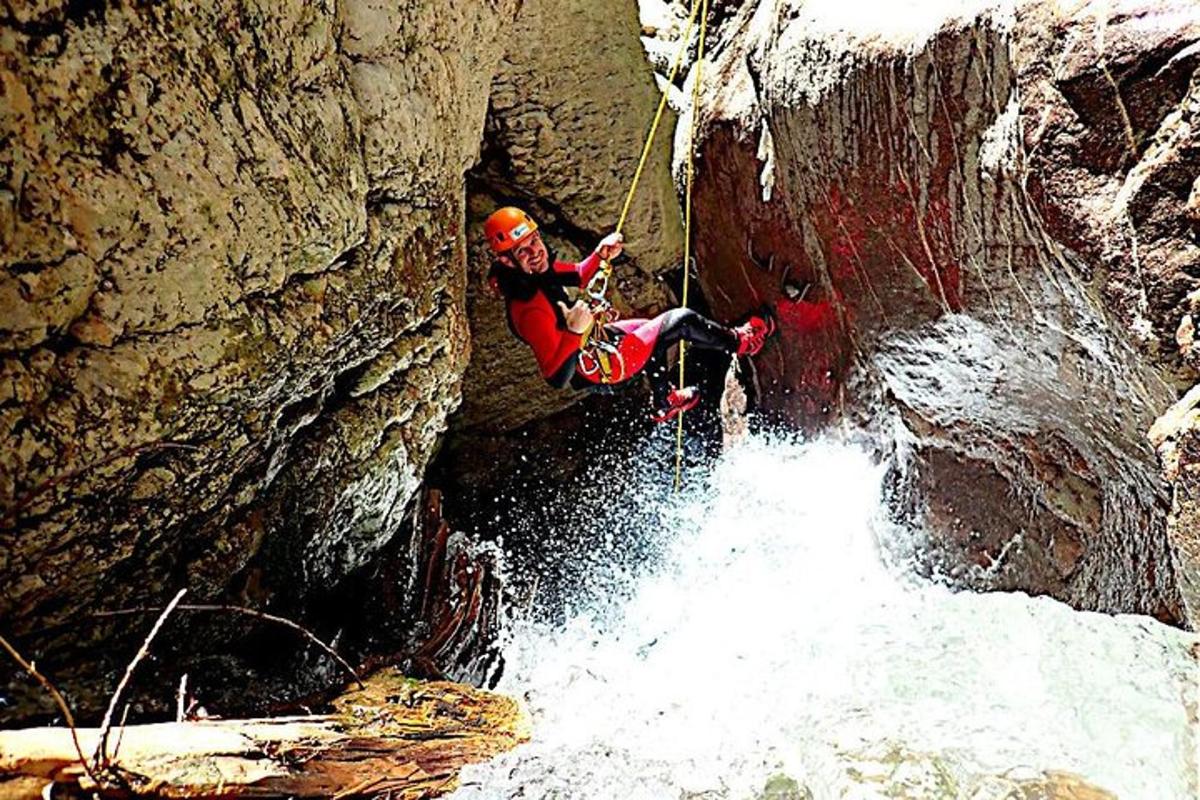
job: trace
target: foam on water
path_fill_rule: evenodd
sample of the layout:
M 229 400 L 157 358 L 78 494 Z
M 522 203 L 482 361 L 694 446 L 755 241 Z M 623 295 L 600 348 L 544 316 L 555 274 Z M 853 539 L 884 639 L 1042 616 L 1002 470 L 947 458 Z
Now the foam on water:
M 1146 619 L 1077 612 L 1055 601 L 1018 594 L 968 594 L 909 579 L 883 557 L 904 533 L 881 521 L 881 467 L 850 445 L 759 440 L 730 452 L 718 463 L 706 485 L 674 501 L 647 494 L 628 500 L 630 516 L 649 520 L 666 540 L 661 559 L 626 584 L 618 599 L 595 596 L 564 623 L 512 622 L 504 652 L 508 666 L 498 690 L 525 698 L 534 719 L 534 742 L 487 765 L 467 769 L 457 798 L 602 798 L 753 797 L 770 775 L 783 771 L 807 785 L 817 798 L 841 796 L 846 754 L 883 743 L 912 751 L 944 754 L 974 769 L 1004 771 L 1019 767 L 1072 771 L 1128 800 L 1187 800 L 1197 796 L 1197 736 L 1187 717 L 1197 705 L 1195 637 Z

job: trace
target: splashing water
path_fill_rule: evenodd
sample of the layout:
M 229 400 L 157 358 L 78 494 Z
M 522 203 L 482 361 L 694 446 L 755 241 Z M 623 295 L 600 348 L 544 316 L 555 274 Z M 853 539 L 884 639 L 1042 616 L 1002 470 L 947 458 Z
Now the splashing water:
M 1055 601 L 1018 594 L 969 594 L 910 579 L 884 566 L 892 544 L 907 534 L 882 522 L 880 488 L 884 469 L 852 445 L 757 439 L 729 453 L 714 467 L 709 485 L 672 500 L 643 493 L 626 500 L 631 518 L 655 521 L 661 556 L 616 595 L 594 596 L 564 622 L 513 622 L 504 651 L 509 668 L 497 690 L 524 697 L 534 720 L 534 741 L 488 764 L 466 769 L 457 798 L 749 798 L 759 796 L 769 776 L 785 772 L 820 798 L 885 796 L 856 788 L 854 759 L 871 748 L 937 754 L 948 781 L 977 773 L 1006 774 L 1017 768 L 1073 772 L 1127 800 L 1181 800 L 1198 797 L 1196 710 L 1200 696 L 1193 654 L 1198 638 L 1147 619 L 1078 612 Z M 1001 797 L 951 790 L 908 797 Z

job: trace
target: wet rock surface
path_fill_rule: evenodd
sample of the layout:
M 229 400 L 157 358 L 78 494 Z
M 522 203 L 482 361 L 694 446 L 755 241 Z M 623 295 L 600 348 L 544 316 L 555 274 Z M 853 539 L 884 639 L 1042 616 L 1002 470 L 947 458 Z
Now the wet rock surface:
M 1164 477 L 1172 486 L 1172 508 L 1168 523 L 1174 545 L 1185 563 L 1200 563 L 1200 388 L 1194 388 L 1156 421 L 1150 432 L 1151 443 L 1156 447 L 1162 464 Z M 1182 598 L 1193 620 L 1200 612 L 1200 573 L 1189 570 L 1182 573 L 1181 588 Z
M 901 746 L 879 744 L 865 749 L 845 752 L 840 759 L 840 774 L 834 781 L 845 797 L 864 798 L 893 798 L 897 800 L 1118 800 L 1116 795 L 1066 771 L 1042 771 L 1020 766 L 1001 771 L 990 771 L 959 762 L 953 754 L 921 753 Z
M 904 443 L 891 501 L 897 516 L 926 521 L 936 534 L 925 566 L 975 588 L 1022 588 L 1095 609 L 1144 612 L 1182 624 L 1189 619 L 1179 589 L 1199 567 L 1179 544 L 1180 526 L 1169 518 L 1170 491 L 1145 436 L 1151 425 L 1195 375 L 1188 361 L 1196 231 L 1188 207 L 1198 166 L 1192 123 L 1200 10 L 1186 2 L 1007 6 L 985 2 L 866 15 L 835 3 L 750 3 L 730 8 L 716 34 L 700 119 L 697 250 L 704 288 L 718 314 L 729 316 L 768 302 L 778 309 L 782 336 L 756 360 L 765 410 L 788 424 L 819 428 L 844 415 L 874 423 Z

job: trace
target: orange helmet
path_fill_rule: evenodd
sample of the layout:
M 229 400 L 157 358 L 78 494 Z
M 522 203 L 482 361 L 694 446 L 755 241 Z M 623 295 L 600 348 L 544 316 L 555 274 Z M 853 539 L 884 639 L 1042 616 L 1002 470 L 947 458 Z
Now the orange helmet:
M 485 234 L 492 251 L 497 254 L 507 252 L 538 229 L 537 223 L 522 210 L 514 207 L 503 207 L 491 214 L 485 222 Z

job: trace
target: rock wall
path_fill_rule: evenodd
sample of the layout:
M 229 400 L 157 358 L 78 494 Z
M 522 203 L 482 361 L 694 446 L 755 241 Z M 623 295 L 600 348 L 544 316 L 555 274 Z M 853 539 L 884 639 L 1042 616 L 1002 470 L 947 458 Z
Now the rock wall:
M 1150 440 L 1157 450 L 1163 467 L 1163 476 L 1172 486 L 1172 505 L 1167 524 L 1172 544 L 1178 553 L 1178 560 L 1185 565 L 1200 565 L 1200 386 L 1196 386 L 1157 420 L 1150 432 Z M 1189 619 L 1194 622 L 1200 615 L 1200 569 L 1185 568 L 1180 570 L 1180 590 Z
M 1025 150 L 1028 155 L 1027 182 L 1030 196 L 1056 239 L 1083 255 L 1087 264 L 1099 273 L 1097 283 L 1105 304 L 1173 386 L 1184 392 L 1200 378 L 1200 354 L 1193 351 L 1196 306 L 1200 303 L 1200 166 L 1200 12 L 1192 2 L 1139 3 L 1128 0 L 1106 7 L 1094 4 L 1073 15 L 1055 17 L 1033 7 L 1018 19 L 1017 48 Z
M 201 596 L 225 592 L 260 605 L 330 585 L 358 567 L 395 532 L 450 412 L 458 403 L 469 349 L 465 304 L 464 173 L 477 157 L 491 81 L 518 3 L 347 2 L 100 5 L 53 3 L 11 5 L 0 26 L 0 260 L 0 376 L 0 617 L 17 636 L 65 622 L 80 626 L 56 636 L 86 639 L 88 611 L 151 602 L 184 584 Z
M 568 14 L 551 3 L 502 0 L 473 4 L 364 0 L 308 3 L 82 4 L 48 1 L 0 8 L 0 403 L 0 620 L 36 657 L 75 687 L 125 663 L 120 645 L 88 654 L 91 643 L 134 636 L 140 626 L 92 621 L 89 611 L 157 603 L 184 585 L 195 599 L 214 597 L 296 613 L 339 636 L 345 623 L 322 604 L 358 597 L 381 576 L 418 590 L 413 563 L 425 544 L 399 541 L 412 533 L 413 497 L 462 393 L 474 326 L 478 340 L 464 417 L 490 430 L 507 429 L 573 401 L 544 388 L 524 350 L 510 339 L 498 301 L 476 301 L 486 265 L 476 224 L 499 201 L 527 202 L 565 256 L 588 247 L 613 225 L 658 93 L 638 43 L 634 2 L 575 3 Z M 635 262 L 623 268 L 622 290 L 638 306 L 660 307 L 670 300 L 656 278 L 681 249 L 678 212 L 669 175 L 669 119 L 626 230 Z M 193 639 L 222 650 L 239 628 L 228 620 L 190 629 Z M 287 695 L 265 674 L 240 681 L 245 695 Z M 373 572 L 358 589 L 346 584 L 380 557 L 404 561 Z M 324 671 L 310 668 L 291 688 L 318 689 Z M 238 670 L 207 664 L 232 685 Z M 404 625 L 380 624 L 407 641 Z
M 756 362 L 765 411 L 791 424 L 817 428 L 845 414 L 886 429 L 902 450 L 891 502 L 899 518 L 921 518 L 935 533 L 930 569 L 946 573 L 963 585 L 1045 592 L 1092 609 L 1147 612 L 1178 623 L 1188 618 L 1179 587 L 1197 567 L 1177 545 L 1169 493 L 1145 434 L 1174 398 L 1173 385 L 1195 379 L 1183 348 L 1172 343 L 1197 260 L 1188 204 L 1198 165 L 1191 132 L 1200 8 L 1187 2 L 1054 5 L 979 2 L 865 13 L 841 2 L 741 3 L 719 29 L 700 114 L 697 250 L 704 288 L 719 316 L 729 317 L 767 301 L 778 309 L 782 335 Z

